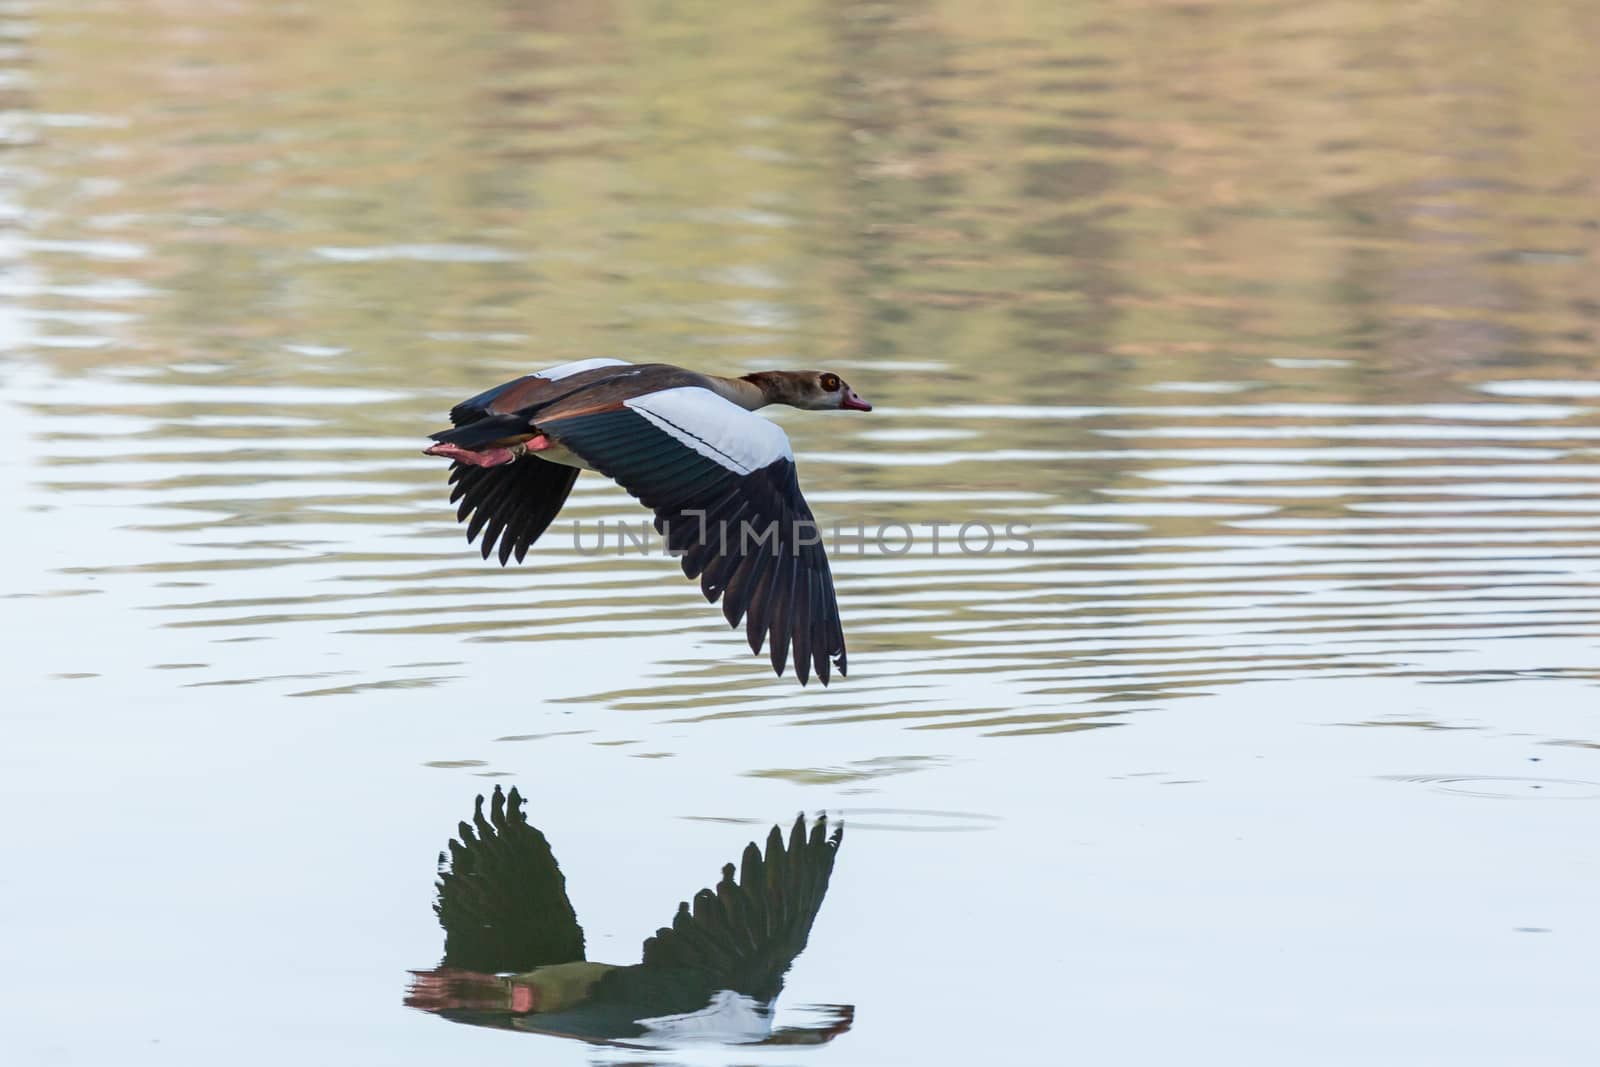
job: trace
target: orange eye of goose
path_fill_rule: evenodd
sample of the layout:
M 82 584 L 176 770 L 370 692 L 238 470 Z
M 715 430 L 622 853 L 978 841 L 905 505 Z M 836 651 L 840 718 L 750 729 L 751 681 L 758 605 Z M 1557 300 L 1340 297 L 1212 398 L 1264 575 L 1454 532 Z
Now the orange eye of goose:
M 823 389 L 830 392 L 838 390 L 841 384 L 840 380 L 836 375 L 829 374 L 822 376 L 821 383 Z

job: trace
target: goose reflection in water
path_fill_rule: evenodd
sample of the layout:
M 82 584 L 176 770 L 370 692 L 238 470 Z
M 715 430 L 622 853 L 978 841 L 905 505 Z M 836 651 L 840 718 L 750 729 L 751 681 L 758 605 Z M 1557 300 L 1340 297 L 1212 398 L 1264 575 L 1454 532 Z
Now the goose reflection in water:
M 584 934 L 565 890 L 565 880 L 543 832 L 528 823 L 520 793 L 495 788 L 487 816 L 479 795 L 471 824 L 463 822 L 440 858 L 435 909 L 445 933 L 444 957 L 436 969 L 415 972 L 405 1004 L 463 1023 L 576 1038 L 594 1043 L 649 1047 L 692 1041 L 786 1045 L 823 1044 L 851 1027 L 853 1007 L 830 1006 L 819 1026 L 772 1029 L 772 1011 L 788 968 L 804 948 L 828 885 L 843 832 L 820 817 L 809 825 L 802 814 L 787 837 L 774 825 L 762 850 L 753 842 L 745 848 L 736 878 L 734 864 L 725 864 L 720 882 L 680 905 L 672 923 L 645 941 L 641 963 L 623 966 L 586 961 Z

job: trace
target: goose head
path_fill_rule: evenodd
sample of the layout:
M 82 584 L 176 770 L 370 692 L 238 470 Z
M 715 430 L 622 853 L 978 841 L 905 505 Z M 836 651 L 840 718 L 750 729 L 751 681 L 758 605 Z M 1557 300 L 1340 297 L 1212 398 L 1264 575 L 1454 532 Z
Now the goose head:
M 807 410 L 843 410 L 872 411 L 872 405 L 865 400 L 836 373 L 817 370 L 800 371 L 767 371 L 745 375 L 744 379 L 753 383 L 762 390 L 766 403 L 777 403 Z

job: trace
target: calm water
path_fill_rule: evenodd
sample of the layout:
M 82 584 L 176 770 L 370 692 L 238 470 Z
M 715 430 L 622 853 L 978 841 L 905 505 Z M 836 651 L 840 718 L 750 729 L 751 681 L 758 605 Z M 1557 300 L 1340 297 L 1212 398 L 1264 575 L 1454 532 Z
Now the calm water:
M 4 4 L 0 29 L 0 490 L 9 503 L 0 571 L 8 691 L 0 773 L 9 861 L 0 872 L 1 1028 L 13 1063 L 1158 1063 L 1593 1063 L 1600 653 L 1600 119 L 1600 14 L 1591 3 L 634 4 L 61 2 Z M 870 416 L 779 414 L 825 523 L 1027 523 L 1032 553 L 836 553 L 852 674 L 826 690 L 774 679 L 665 558 L 579 553 L 569 523 L 642 516 L 623 492 L 590 475 L 525 567 L 484 565 L 454 524 L 441 466 L 417 452 L 454 400 L 537 366 L 596 355 L 661 360 L 726 374 L 782 365 L 837 369 L 878 406 Z M 403 1005 L 409 971 L 439 962 L 433 860 L 481 791 L 515 782 L 560 859 L 595 959 L 622 962 L 750 840 L 799 810 L 841 812 L 848 830 L 825 907 L 777 1005 L 777 1026 L 820 1026 L 853 1007 L 853 1027 L 820 1048 L 684 1046 L 649 1054 L 451 1024 Z

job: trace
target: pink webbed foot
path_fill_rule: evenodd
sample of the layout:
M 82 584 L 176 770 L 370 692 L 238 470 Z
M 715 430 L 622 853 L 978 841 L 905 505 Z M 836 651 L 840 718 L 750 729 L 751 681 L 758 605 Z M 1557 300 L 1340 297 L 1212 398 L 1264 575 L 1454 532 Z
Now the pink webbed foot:
M 425 455 L 439 456 L 469 465 L 490 468 L 512 462 L 518 454 L 509 448 L 498 447 L 477 451 L 462 448 L 453 444 L 436 444 L 424 450 Z

